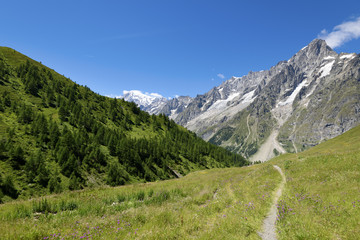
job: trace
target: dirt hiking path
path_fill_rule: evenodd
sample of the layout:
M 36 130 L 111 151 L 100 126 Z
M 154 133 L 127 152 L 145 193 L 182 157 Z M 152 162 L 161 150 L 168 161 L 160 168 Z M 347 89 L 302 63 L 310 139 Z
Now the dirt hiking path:
M 282 177 L 282 181 L 279 186 L 275 194 L 273 201 L 273 203 L 269 212 L 263 223 L 262 233 L 258 233 L 260 237 L 264 240 L 276 240 L 277 238 L 276 233 L 276 229 L 275 225 L 276 225 L 277 212 L 277 208 L 276 206 L 281 195 L 282 195 L 282 191 L 284 187 L 286 182 L 286 178 L 280 167 L 274 164 L 274 168 L 280 173 Z

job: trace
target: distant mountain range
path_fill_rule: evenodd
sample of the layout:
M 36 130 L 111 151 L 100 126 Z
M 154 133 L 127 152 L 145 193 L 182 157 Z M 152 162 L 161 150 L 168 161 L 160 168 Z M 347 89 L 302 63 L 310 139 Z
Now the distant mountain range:
M 124 96 L 127 101 L 133 101 L 139 105 L 141 109 L 156 114 L 163 113 L 178 123 L 193 131 L 206 140 L 229 149 L 235 152 L 240 152 L 256 161 L 264 161 L 282 152 L 298 152 L 341 134 L 360 123 L 360 60 L 359 55 L 352 53 L 337 53 L 330 48 L 324 40 L 315 39 L 310 44 L 303 48 L 289 60 L 280 62 L 268 70 L 250 73 L 242 77 L 233 77 L 206 93 L 193 98 L 181 96 L 173 99 L 157 98 L 145 105 L 139 104 L 141 95 L 137 94 Z
M 125 94 L 121 97 L 126 101 L 133 102 L 137 104 L 140 108 L 140 109 L 148 112 L 151 114 L 159 114 L 164 106 L 167 102 L 168 100 L 162 96 L 158 94 L 150 93 L 152 94 L 145 93 L 145 94 L 140 91 L 136 90 L 132 90 L 130 91 L 124 91 L 123 94 Z

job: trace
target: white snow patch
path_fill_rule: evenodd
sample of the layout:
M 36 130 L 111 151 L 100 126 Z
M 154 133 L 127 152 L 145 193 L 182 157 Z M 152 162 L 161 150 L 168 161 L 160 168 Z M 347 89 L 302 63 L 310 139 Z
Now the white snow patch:
M 335 61 L 330 61 L 332 62 L 328 63 L 322 67 L 319 71 L 320 72 L 322 72 L 320 78 L 324 77 L 328 75 L 329 75 Z
M 300 91 L 305 85 L 306 87 L 306 82 L 308 81 L 304 80 L 296 87 L 296 88 L 288 98 L 284 101 L 280 101 L 278 104 L 278 106 L 282 106 L 293 103 L 293 102 L 295 99 L 295 98 Z
M 218 100 L 207 110 L 217 109 L 221 109 L 226 107 L 228 102 L 232 100 L 236 97 L 239 96 L 240 93 L 232 93 L 234 94 L 230 94 L 227 99 L 222 100 Z
M 255 92 L 256 89 L 253 89 L 255 90 L 249 92 L 245 94 L 244 95 L 242 98 L 242 103 L 250 103 L 254 101 L 256 99 L 254 98 L 253 97 L 253 96 Z
M 301 49 L 301 50 L 305 50 L 308 46 L 306 46 Z
M 355 56 L 355 54 L 348 54 L 341 56 L 340 59 L 349 59 L 350 60 L 354 58 Z
M 328 56 L 323 58 L 325 59 L 323 60 L 332 60 L 336 58 L 332 56 Z

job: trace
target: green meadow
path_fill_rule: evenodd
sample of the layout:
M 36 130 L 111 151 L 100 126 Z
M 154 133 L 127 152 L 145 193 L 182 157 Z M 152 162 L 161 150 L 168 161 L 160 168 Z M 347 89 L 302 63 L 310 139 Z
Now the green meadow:
M 205 170 L 191 173 L 182 178 L 170 180 L 114 187 L 88 189 L 62 193 L 24 201 L 18 200 L 0 205 L 0 239 L 192 239 L 260 239 L 258 233 L 262 228 L 262 224 L 272 203 L 273 195 L 282 179 L 280 175 L 272 166 L 276 164 L 281 167 L 287 179 L 283 193 L 278 203 L 277 232 L 279 239 L 356 239 L 360 234 L 360 126 L 336 138 L 328 141 L 302 153 L 282 155 L 268 162 L 247 167 Z
M 269 164 L 240 168 L 217 169 L 195 172 L 179 179 L 109 188 L 101 188 L 70 192 L 24 201 L 14 201 L 0 206 L 0 239 L 70 239 L 74 238 L 115 239 L 185 239 L 189 238 L 210 239 L 232 239 L 241 236 L 250 239 L 258 239 L 257 232 L 261 226 L 262 221 L 272 201 L 272 193 L 281 179 L 277 171 Z
M 296 154 L 288 154 L 279 157 L 269 162 L 278 164 L 286 174 L 287 182 L 278 207 L 279 212 L 277 226 L 279 239 L 359 239 L 360 233 L 360 125 L 350 130 L 344 134 L 310 149 L 302 153 Z

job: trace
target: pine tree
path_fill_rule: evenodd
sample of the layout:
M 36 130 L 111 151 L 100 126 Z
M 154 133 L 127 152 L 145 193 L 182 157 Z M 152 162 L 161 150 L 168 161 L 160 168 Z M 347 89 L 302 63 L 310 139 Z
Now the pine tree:
M 26 163 L 25 158 L 25 154 L 21 146 L 16 146 L 14 150 L 13 148 L 11 152 L 10 151 L 11 161 L 11 165 L 16 169 L 20 169 L 20 167 L 24 165 Z
M 3 194 L 10 196 L 10 197 L 15 199 L 17 198 L 19 194 L 17 189 L 14 184 L 12 177 L 10 175 L 6 175 L 8 176 L 5 176 L 4 181 L 2 185 L 2 190 Z
M 50 193 L 60 193 L 62 192 L 61 179 L 58 172 L 54 172 L 56 173 L 52 174 L 48 184 L 48 186 Z
M 77 190 L 81 188 L 80 185 L 79 180 L 76 175 L 75 172 L 72 172 L 70 178 L 69 185 L 69 189 L 72 190 Z
M 36 179 L 37 183 L 41 185 L 42 187 L 46 187 L 50 178 L 49 173 L 50 175 L 50 173 L 47 167 L 43 157 L 40 151 L 38 154 L 38 161 L 39 163 L 37 171 L 37 175 Z

